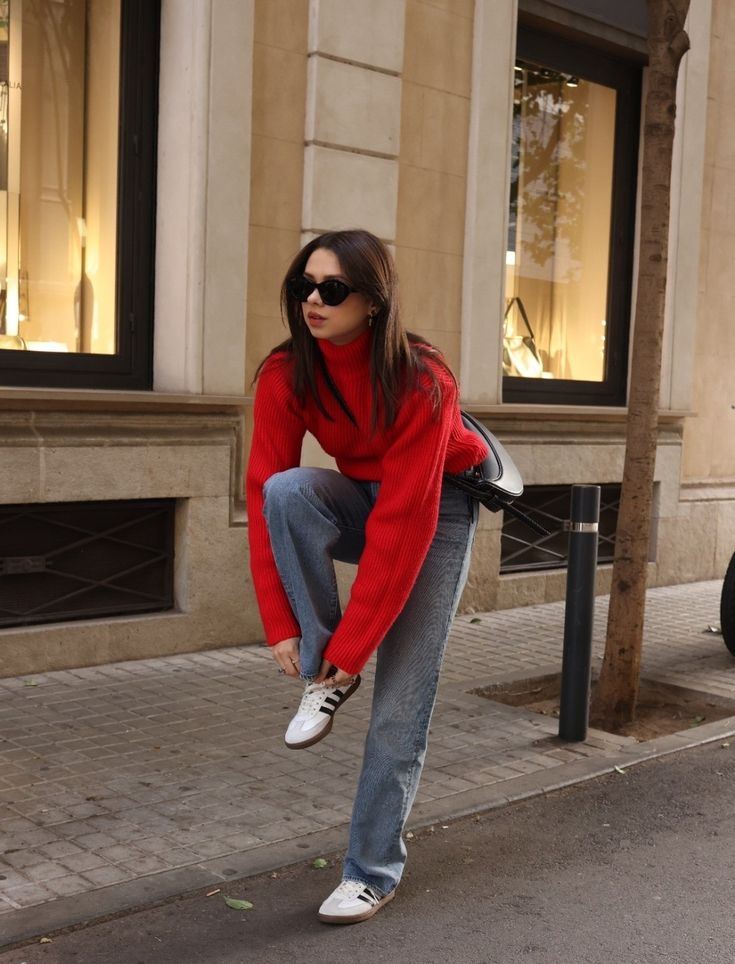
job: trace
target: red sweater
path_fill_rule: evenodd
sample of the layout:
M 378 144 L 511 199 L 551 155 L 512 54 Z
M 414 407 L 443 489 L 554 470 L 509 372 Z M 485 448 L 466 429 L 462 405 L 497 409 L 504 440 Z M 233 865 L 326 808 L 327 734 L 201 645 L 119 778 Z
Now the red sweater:
M 366 527 L 366 540 L 348 605 L 323 655 L 345 672 L 359 672 L 400 613 L 414 584 L 436 530 L 443 474 L 460 472 L 483 460 L 487 452 L 482 441 L 462 426 L 455 383 L 441 366 L 429 360 L 442 388 L 442 404 L 437 418 L 433 413 L 430 395 L 418 388 L 402 401 L 395 423 L 388 429 L 371 432 L 371 400 L 369 360 L 371 334 L 369 330 L 347 345 L 336 346 L 322 339 L 318 343 L 332 377 L 359 426 L 352 425 L 319 375 L 319 395 L 333 422 L 324 417 L 310 397 L 301 406 L 293 393 L 290 358 L 285 354 L 271 355 L 260 373 L 254 407 L 255 424 L 248 467 L 246 492 L 248 509 L 251 571 L 268 645 L 300 635 L 300 629 L 280 580 L 262 511 L 264 482 L 273 474 L 299 465 L 304 432 L 311 432 L 345 475 L 355 479 L 382 483 Z M 430 379 L 423 377 L 424 388 Z

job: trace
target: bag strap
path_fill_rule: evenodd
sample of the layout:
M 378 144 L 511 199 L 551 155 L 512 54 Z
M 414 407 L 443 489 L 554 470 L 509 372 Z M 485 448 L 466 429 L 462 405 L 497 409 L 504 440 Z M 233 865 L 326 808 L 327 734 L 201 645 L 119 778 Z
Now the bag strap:
M 516 304 L 522 319 L 535 346 L 535 335 L 530 323 L 524 304 L 520 296 L 514 296 L 509 301 L 504 314 L 504 321 L 506 321 L 511 310 L 514 304 Z
M 502 503 L 501 507 L 503 511 L 508 513 L 525 524 L 540 535 L 551 535 L 550 531 L 520 508 L 514 503 Z
M 495 512 L 501 511 L 507 512 L 515 518 L 524 523 L 537 533 L 541 535 L 548 535 L 552 534 L 542 524 L 538 522 L 521 509 L 502 492 L 495 488 L 491 484 L 470 475 L 446 475 L 445 478 L 447 482 L 460 489 L 477 501 L 490 511 Z

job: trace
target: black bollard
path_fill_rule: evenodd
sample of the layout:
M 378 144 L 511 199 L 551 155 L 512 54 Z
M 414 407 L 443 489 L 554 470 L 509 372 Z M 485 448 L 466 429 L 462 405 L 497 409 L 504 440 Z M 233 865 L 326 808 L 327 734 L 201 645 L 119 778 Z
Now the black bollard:
M 559 726 L 559 738 L 568 741 L 581 741 L 586 740 L 589 716 L 591 669 L 591 658 L 600 501 L 600 485 L 574 485 L 572 489 L 567 580 Z

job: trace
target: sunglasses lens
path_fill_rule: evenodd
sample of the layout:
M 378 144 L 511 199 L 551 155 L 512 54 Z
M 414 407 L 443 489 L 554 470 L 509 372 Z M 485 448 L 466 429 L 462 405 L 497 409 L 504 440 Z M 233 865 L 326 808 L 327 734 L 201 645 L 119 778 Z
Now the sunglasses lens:
M 336 306 L 344 302 L 351 292 L 349 286 L 338 280 L 328 280 L 318 286 L 320 296 L 324 304 L 330 306 Z
M 319 292 L 320 298 L 325 305 L 336 306 L 346 300 L 352 290 L 348 285 L 341 281 L 333 279 L 318 284 L 304 277 L 293 277 L 287 283 L 288 292 L 298 301 L 305 302 L 316 288 Z
M 303 277 L 294 277 L 288 280 L 287 286 L 290 293 L 296 300 L 304 303 L 317 286 Z

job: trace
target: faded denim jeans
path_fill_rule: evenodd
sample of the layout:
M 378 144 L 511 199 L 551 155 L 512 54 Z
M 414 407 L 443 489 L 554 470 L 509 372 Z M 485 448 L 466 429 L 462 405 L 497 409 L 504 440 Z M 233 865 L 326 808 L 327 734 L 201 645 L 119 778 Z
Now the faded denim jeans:
M 424 760 L 441 665 L 450 628 L 468 572 L 471 548 L 477 521 L 477 504 L 449 484 L 443 486 L 439 518 L 433 540 L 409 599 L 378 649 L 371 718 L 352 818 L 348 848 L 344 864 L 344 878 L 365 882 L 384 895 L 399 883 L 407 857 L 402 832 L 416 794 Z M 302 676 L 307 680 L 318 674 L 324 650 L 341 617 L 333 560 L 358 563 L 364 545 L 366 521 L 378 495 L 379 483 L 355 481 L 333 470 L 297 467 L 272 476 L 265 485 L 264 513 L 278 570 L 301 630 L 300 655 Z

